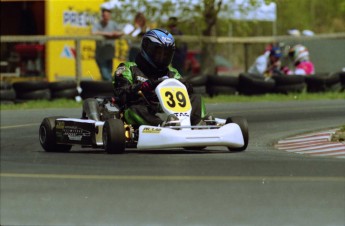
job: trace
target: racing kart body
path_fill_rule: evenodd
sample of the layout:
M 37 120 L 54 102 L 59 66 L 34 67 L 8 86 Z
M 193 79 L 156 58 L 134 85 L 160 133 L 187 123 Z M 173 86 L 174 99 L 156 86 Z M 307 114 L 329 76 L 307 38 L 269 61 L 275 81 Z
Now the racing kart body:
M 117 105 L 108 99 L 98 99 L 101 118 L 100 120 L 70 118 L 59 116 L 45 118 L 40 125 L 39 134 L 40 143 L 44 150 L 50 152 L 55 151 L 60 152 L 69 151 L 73 145 L 79 144 L 83 147 L 104 148 L 107 153 L 123 153 L 126 148 L 149 149 L 179 148 L 192 149 L 202 149 L 208 146 L 225 146 L 231 151 L 241 151 L 245 150 L 248 144 L 248 125 L 245 118 L 238 116 L 225 119 L 215 118 L 215 122 L 210 125 L 191 125 L 191 105 L 187 90 L 184 84 L 175 79 L 165 79 L 155 88 L 155 92 L 158 98 L 162 111 L 166 116 L 173 114 L 178 118 L 179 123 L 174 126 L 157 126 L 143 125 L 136 127 L 126 123 Z

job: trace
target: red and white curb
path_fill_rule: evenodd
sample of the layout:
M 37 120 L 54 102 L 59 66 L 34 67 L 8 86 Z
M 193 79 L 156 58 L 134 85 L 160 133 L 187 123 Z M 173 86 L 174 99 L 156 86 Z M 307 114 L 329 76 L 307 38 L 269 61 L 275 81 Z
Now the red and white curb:
M 292 152 L 300 154 L 306 154 L 314 156 L 326 156 L 338 158 L 345 158 L 345 142 L 331 142 L 331 138 L 337 129 L 325 131 L 319 132 L 306 134 L 287 138 L 278 142 L 275 146 L 278 150 L 284 150 L 288 152 Z

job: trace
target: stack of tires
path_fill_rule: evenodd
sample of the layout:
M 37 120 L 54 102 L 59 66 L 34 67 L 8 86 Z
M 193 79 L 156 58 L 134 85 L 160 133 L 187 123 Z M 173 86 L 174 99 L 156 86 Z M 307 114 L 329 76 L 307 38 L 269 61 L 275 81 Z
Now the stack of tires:
M 0 98 L 1 104 L 7 104 L 14 103 L 16 96 L 15 90 L 13 88 L 11 84 L 5 81 L 1 81 L 0 86 L 1 84 L 0 94 Z
M 233 95 L 237 93 L 237 89 L 239 84 L 239 78 L 235 76 L 225 76 L 211 75 L 209 76 L 208 77 L 208 81 L 206 87 L 207 94 L 211 97 L 222 94 L 229 95 Z
M 305 77 L 305 81 L 307 85 L 307 92 L 315 93 L 316 92 L 327 92 L 331 91 L 336 92 L 340 91 L 342 88 L 340 81 L 340 78 L 339 73 L 331 73 L 329 74 L 318 74 L 307 76 Z
M 199 75 L 197 76 L 191 76 L 186 78 L 186 81 L 192 85 L 194 93 L 200 94 L 202 95 L 206 94 L 206 85 L 208 82 L 208 76 L 204 75 Z
M 114 95 L 114 91 L 113 87 L 112 82 L 106 81 L 86 81 L 86 80 L 80 82 L 81 94 L 81 98 L 84 99 L 91 98 L 99 96 L 112 96 Z
M 49 87 L 49 83 L 45 81 L 24 81 L 20 82 L 17 82 L 13 83 L 13 87 L 15 91 L 16 95 L 16 101 L 19 102 L 24 102 L 30 100 L 50 100 L 51 98 L 51 93 Z
M 290 93 L 300 93 L 304 91 L 306 87 L 305 78 L 305 76 L 297 75 L 273 75 L 272 78 L 275 82 L 274 92 L 277 93 L 287 94 Z
M 51 93 L 52 100 L 53 99 L 74 99 L 79 95 L 76 81 L 72 80 L 67 80 L 65 81 L 59 81 L 50 83 L 49 86 Z
M 341 72 L 338 72 L 341 85 L 342 85 L 342 91 L 345 92 L 345 71 Z
M 259 95 L 263 94 L 270 93 L 272 92 L 275 86 L 275 81 L 271 78 L 265 78 L 264 76 L 260 75 L 253 74 L 247 73 L 241 73 L 239 76 L 239 84 L 238 89 L 240 93 L 240 94 L 247 95 Z

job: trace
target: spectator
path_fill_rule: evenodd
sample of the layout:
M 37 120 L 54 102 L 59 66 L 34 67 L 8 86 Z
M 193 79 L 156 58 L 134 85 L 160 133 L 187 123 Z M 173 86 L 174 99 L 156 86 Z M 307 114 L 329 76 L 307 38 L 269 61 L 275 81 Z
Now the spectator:
M 148 29 L 147 27 L 146 18 L 143 13 L 139 12 L 138 12 L 135 17 L 134 20 L 134 26 L 130 24 L 127 24 L 124 29 L 125 34 L 134 37 L 142 37 Z M 130 47 L 128 60 L 130 61 L 134 61 L 136 56 L 140 51 L 140 41 L 132 40 L 134 41 L 130 42 Z
M 184 74 L 184 70 L 185 62 L 187 54 L 187 44 L 183 42 L 176 42 L 176 47 L 175 54 L 172 61 L 172 66 L 176 69 L 177 69 L 179 73 L 183 75 Z M 168 29 L 171 34 L 175 36 L 176 35 L 183 35 L 183 33 L 178 27 L 178 21 L 177 17 L 170 17 L 168 23 Z
M 96 41 L 96 47 L 95 56 L 96 62 L 98 66 L 103 80 L 107 81 L 111 81 L 112 79 L 113 58 L 115 54 L 115 46 L 114 39 L 121 37 L 123 34 L 123 32 L 119 30 L 117 24 L 111 20 L 111 12 L 110 8 L 102 7 L 101 10 L 101 20 L 95 23 L 92 29 L 92 35 L 100 35 L 104 36 L 107 40 Z
M 299 44 L 294 46 L 289 50 L 289 58 L 293 61 L 294 65 L 293 71 L 288 68 L 286 66 L 283 70 L 285 74 L 308 75 L 315 74 L 314 64 L 310 61 L 309 56 L 309 52 L 307 48 L 304 46 Z
M 280 74 L 280 67 L 281 63 L 280 59 L 282 55 L 281 51 L 279 47 L 274 47 L 270 45 L 266 48 L 265 53 L 256 58 L 256 59 L 253 65 L 249 68 L 248 72 L 252 74 L 256 74 L 266 76 L 271 76 L 274 74 Z

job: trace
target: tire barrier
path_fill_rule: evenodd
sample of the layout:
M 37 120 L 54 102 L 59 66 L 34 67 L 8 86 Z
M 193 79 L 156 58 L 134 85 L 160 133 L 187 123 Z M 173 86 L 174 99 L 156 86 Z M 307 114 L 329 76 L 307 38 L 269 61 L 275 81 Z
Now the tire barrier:
M 68 89 L 64 89 L 59 91 L 55 91 L 51 93 L 52 97 L 52 99 L 75 99 L 79 94 L 78 90 L 76 89 L 78 88 L 72 88 Z
M 288 94 L 289 93 L 300 93 L 304 91 L 306 87 L 305 78 L 304 76 L 298 75 L 275 75 L 271 77 L 275 82 L 275 86 L 273 91 L 276 93 Z
M 186 77 L 186 81 L 190 83 L 191 84 L 193 88 L 193 92 L 197 94 L 204 95 L 205 95 L 207 91 L 206 90 L 206 85 L 208 82 L 208 76 L 204 75 L 199 75 L 201 76 L 192 76 Z
M 233 95 L 237 93 L 237 91 L 239 83 L 239 78 L 234 76 L 224 76 L 210 75 L 212 76 L 208 76 L 208 81 L 206 85 L 206 91 L 209 96 L 212 97 L 216 95 L 226 94 L 227 95 Z
M 205 75 L 202 75 L 198 76 L 192 76 L 186 77 L 186 81 L 188 81 L 193 87 L 200 86 L 205 86 L 208 82 L 208 77 L 210 77 Z
M 344 93 L 345 89 L 345 71 L 341 72 L 338 72 L 341 85 L 342 85 L 342 90 Z
M 262 94 L 271 93 L 273 90 L 275 86 L 275 81 L 271 78 L 266 78 L 260 75 L 251 74 L 245 73 L 241 73 L 239 76 L 239 83 L 238 90 L 240 94 L 247 95 L 258 95 Z
M 82 89 L 81 94 L 81 98 L 84 99 L 90 98 L 98 96 L 110 96 L 114 95 L 113 87 L 112 82 L 104 81 L 81 81 L 80 84 L 80 88 Z
M 37 90 L 25 92 L 17 92 L 17 99 L 22 100 L 50 100 L 51 98 L 51 93 L 49 89 L 39 89 L 41 90 Z
M 53 99 L 75 99 L 79 94 L 78 90 L 77 89 L 77 85 L 76 81 L 72 80 L 65 80 L 67 81 L 62 81 L 54 82 L 50 83 L 49 86 L 51 93 L 52 100 Z
M 316 92 L 326 92 L 331 91 L 336 92 L 341 90 L 342 88 L 340 81 L 339 73 L 332 73 L 330 74 L 317 74 L 305 77 L 305 81 L 307 85 L 307 92 L 315 93 Z
M 270 78 L 266 78 L 260 75 L 246 73 L 242 73 L 238 76 L 221 76 L 215 75 L 186 77 L 186 79 L 193 87 L 194 93 L 203 95 L 207 94 L 211 97 L 222 94 L 231 95 L 239 94 L 246 95 L 257 95 L 269 93 L 280 93 L 284 94 L 293 93 L 299 93 L 304 91 L 311 92 L 338 92 L 340 91 L 345 92 L 345 72 L 341 71 L 340 72 L 319 74 L 305 76 L 297 75 L 275 75 Z M 30 100 L 46 100 L 62 98 L 67 99 L 75 99 L 79 98 L 85 99 L 100 96 L 112 96 L 114 95 L 112 82 L 104 81 L 80 81 L 81 94 L 78 90 L 77 83 L 73 80 L 67 80 L 49 83 L 45 81 L 26 81 L 16 82 L 12 84 L 5 81 L 1 81 L 0 100 L 1 104 L 8 103 L 15 103 L 24 102 Z
M 16 93 L 16 101 L 20 102 L 30 100 L 39 100 L 37 99 L 44 100 L 50 100 L 51 98 L 51 93 L 49 87 L 49 83 L 45 81 L 21 81 L 23 82 L 19 82 L 13 83 L 13 87 Z
M 218 95 L 235 95 L 237 93 L 237 89 L 236 87 L 228 86 L 219 86 L 209 85 L 211 86 L 207 86 L 206 89 L 207 94 L 211 97 Z
M 0 100 L 2 104 L 7 104 L 14 103 L 16 96 L 16 95 L 15 91 L 10 83 L 3 81 L 1 81 L 0 85 Z

